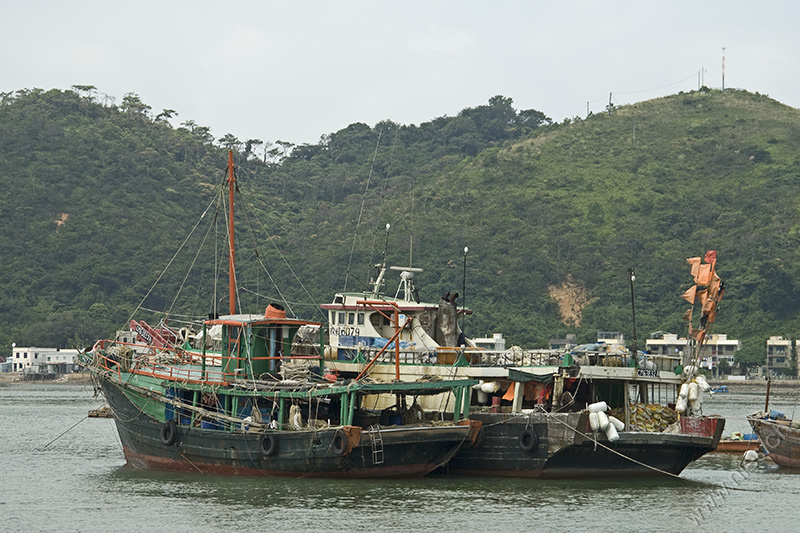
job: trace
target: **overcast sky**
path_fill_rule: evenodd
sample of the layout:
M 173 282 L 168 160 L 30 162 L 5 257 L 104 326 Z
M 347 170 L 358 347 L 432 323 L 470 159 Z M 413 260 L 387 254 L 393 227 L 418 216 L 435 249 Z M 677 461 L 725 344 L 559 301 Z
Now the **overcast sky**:
M 701 68 L 706 86 L 721 87 L 723 46 L 725 50 L 725 86 L 766 94 L 792 107 L 800 107 L 800 1 L 571 1 L 435 0 L 371 1 L 139 0 L 135 2 L 6 0 L 0 18 L 0 92 L 27 88 L 66 89 L 73 85 L 93 85 L 120 104 L 125 93 L 134 92 L 157 113 L 166 108 L 177 111 L 176 126 L 187 119 L 208 127 L 217 139 L 230 132 L 238 138 L 315 144 L 321 136 L 360 121 L 372 126 L 385 118 L 404 124 L 418 124 L 488 102 L 497 93 L 513 99 L 515 109 L 537 109 L 556 121 L 586 114 L 586 108 L 601 112 L 612 92 L 614 104 L 626 104 L 697 88 Z

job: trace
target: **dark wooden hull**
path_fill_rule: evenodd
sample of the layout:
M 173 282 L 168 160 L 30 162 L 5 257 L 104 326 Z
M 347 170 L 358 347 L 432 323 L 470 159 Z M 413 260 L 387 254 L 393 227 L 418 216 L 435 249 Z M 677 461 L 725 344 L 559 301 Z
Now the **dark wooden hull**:
M 444 469 L 453 473 L 516 477 L 553 478 L 628 477 L 661 475 L 665 472 L 677 475 L 691 462 L 715 449 L 724 426 L 724 419 L 715 419 L 710 435 L 632 432 L 620 432 L 620 440 L 610 443 L 602 432 L 597 435 L 598 445 L 591 440 L 588 428 L 588 417 L 586 413 L 540 413 L 527 417 L 515 417 L 505 414 L 478 414 L 471 417 L 483 422 L 482 433 L 476 446 L 462 448 Z M 537 446 L 527 451 L 531 441 L 519 438 L 528 427 L 536 433 Z
M 243 431 L 234 432 L 177 425 L 175 443 L 165 444 L 162 438 L 164 423 L 142 412 L 131 402 L 118 384 L 101 379 L 101 388 L 113 412 L 125 456 L 129 464 L 137 468 L 224 474 L 305 477 L 330 477 L 363 478 L 424 475 L 446 463 L 469 437 L 471 426 L 401 426 L 382 428 L 377 435 L 353 426 L 295 431 L 269 431 L 277 441 L 277 451 L 269 456 L 265 455 L 260 441 L 262 433 Z M 344 431 L 348 434 L 346 450 L 338 449 L 334 441 L 337 431 Z
M 778 466 L 789 468 L 800 468 L 800 429 L 793 427 L 789 421 L 780 421 L 751 417 L 747 417 L 753 431 L 757 434 L 765 452 Z

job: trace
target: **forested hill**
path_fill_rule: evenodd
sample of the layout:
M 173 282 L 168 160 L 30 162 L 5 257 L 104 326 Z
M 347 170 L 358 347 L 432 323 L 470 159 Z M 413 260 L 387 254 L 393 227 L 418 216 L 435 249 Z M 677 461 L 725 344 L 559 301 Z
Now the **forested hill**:
M 131 311 L 144 299 L 144 307 L 203 316 L 210 310 L 210 268 L 188 278 L 177 269 L 167 271 L 156 291 L 147 292 L 209 204 L 224 175 L 227 148 L 235 150 L 247 224 L 238 245 L 244 257 L 250 242 L 281 287 L 279 293 L 262 271 L 242 266 L 243 303 L 263 306 L 267 298 L 285 298 L 294 314 L 319 320 L 317 306 L 342 288 L 361 289 L 384 251 L 385 225 L 390 222 L 387 262 L 424 268 L 417 278 L 422 298 L 434 300 L 466 283 L 466 304 L 475 311 L 464 326 L 471 337 L 501 331 L 513 344 L 544 346 L 549 338 L 574 331 L 582 342 L 595 339 L 598 331 L 622 331 L 632 338 L 629 268 L 634 268 L 637 329 L 640 340 L 658 329 L 684 334 L 682 292 L 692 284 L 685 258 L 718 250 L 718 271 L 728 284 L 714 330 L 744 340 L 743 361 L 759 360 L 767 335 L 797 336 L 800 328 L 797 298 L 800 159 L 800 112 L 761 95 L 740 91 L 700 91 L 619 107 L 586 119 L 554 124 L 537 110 L 515 110 L 511 99 L 499 96 L 451 117 L 439 117 L 418 126 L 383 121 L 373 127 L 355 123 L 310 145 L 269 144 L 228 134 L 215 141 L 208 128 L 187 120 L 178 128 L 174 110 L 157 113 L 132 93 L 118 106 L 103 105 L 92 96 L 91 86 L 68 91 L 23 90 L 0 96 L 0 258 L 0 353 L 9 354 L 11 344 L 83 345 L 124 325 Z M 171 292 L 183 284 L 182 299 L 173 301 Z M 270 237 L 256 236 L 263 225 Z

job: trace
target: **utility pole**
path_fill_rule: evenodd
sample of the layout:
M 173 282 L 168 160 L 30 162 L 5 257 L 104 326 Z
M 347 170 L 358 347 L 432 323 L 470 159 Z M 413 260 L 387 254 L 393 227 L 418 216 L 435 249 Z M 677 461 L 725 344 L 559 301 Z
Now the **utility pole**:
M 466 276 L 467 256 L 469 248 L 465 246 L 464 248 L 463 265 L 462 292 L 462 308 L 463 312 L 462 325 L 462 332 L 463 334 L 466 327 Z
M 723 47 L 722 50 L 723 54 L 722 55 L 722 91 L 726 90 L 725 89 L 725 53 L 726 47 Z
M 631 299 L 632 308 L 633 328 L 633 350 L 632 348 L 634 367 L 638 369 L 638 342 L 636 328 L 635 306 L 634 291 L 635 272 L 632 267 L 628 269 L 630 283 Z

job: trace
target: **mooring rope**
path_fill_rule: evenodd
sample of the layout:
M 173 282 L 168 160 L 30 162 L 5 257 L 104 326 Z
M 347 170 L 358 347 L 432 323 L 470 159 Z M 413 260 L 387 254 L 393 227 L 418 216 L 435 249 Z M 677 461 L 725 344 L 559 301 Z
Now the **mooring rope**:
M 83 418 L 76 423 L 68 429 L 46 444 L 43 448 L 43 450 L 45 449 L 51 444 L 76 427 L 78 425 L 89 417 L 87 416 Z
M 552 417 L 557 421 L 570 429 L 579 435 L 589 440 L 595 444 L 621 457 L 634 463 L 660 473 L 683 481 L 700 485 L 712 486 L 719 488 L 724 488 L 728 490 L 735 490 L 747 492 L 762 492 L 757 490 L 747 489 L 735 487 L 729 487 L 718 483 L 695 480 L 671 473 L 637 460 L 607 446 L 601 442 L 564 422 L 555 417 Z

